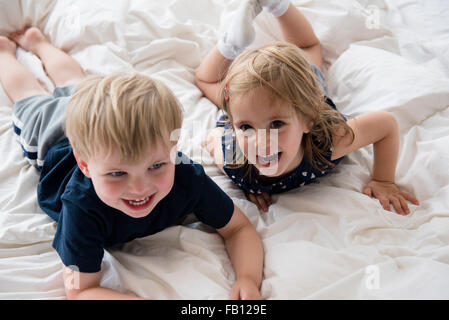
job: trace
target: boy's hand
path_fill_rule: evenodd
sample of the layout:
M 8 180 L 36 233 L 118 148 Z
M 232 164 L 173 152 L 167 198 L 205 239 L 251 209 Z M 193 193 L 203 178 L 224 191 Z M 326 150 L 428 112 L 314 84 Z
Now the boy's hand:
M 271 200 L 271 196 L 268 193 L 256 194 L 246 193 L 246 195 L 247 199 L 255 204 L 258 208 L 258 209 L 268 213 L 268 207 L 272 204 Z
M 246 216 L 238 207 L 234 205 L 234 212 L 229 223 L 216 231 L 224 238 L 226 249 L 230 258 L 236 276 L 236 280 L 230 292 L 230 299 L 261 299 L 259 289 L 262 282 L 263 270 L 264 252 L 262 242 L 258 233 Z
M 260 292 L 255 282 L 252 280 L 248 278 L 239 278 L 241 279 L 237 279 L 233 286 L 231 290 L 230 297 L 231 300 L 260 300 L 261 298 Z
M 374 197 L 378 199 L 384 209 L 390 211 L 390 204 L 392 204 L 394 208 L 397 213 L 402 215 L 406 215 L 410 213 L 407 203 L 406 199 L 407 200 L 416 205 L 419 205 L 419 201 L 412 195 L 405 192 L 401 192 L 395 183 L 391 182 L 384 182 L 373 180 L 371 180 L 366 186 L 363 191 L 363 193 L 371 197 Z

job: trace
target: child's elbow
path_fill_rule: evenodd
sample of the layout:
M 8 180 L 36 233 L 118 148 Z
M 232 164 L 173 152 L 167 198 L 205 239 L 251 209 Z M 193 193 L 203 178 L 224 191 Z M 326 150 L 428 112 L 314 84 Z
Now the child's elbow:
M 68 300 L 79 300 L 79 293 L 81 293 L 77 290 L 75 290 L 67 289 L 66 287 L 65 292 L 66 296 Z
M 194 78 L 195 84 L 197 84 L 203 82 L 201 79 L 202 79 L 202 72 L 203 74 L 201 67 L 200 67 L 195 70 Z
M 201 85 L 201 81 L 196 71 L 194 79 L 195 86 L 196 85 L 199 89 Z
M 204 82 L 205 81 L 201 80 L 201 76 L 198 74 L 198 70 L 195 74 L 194 81 L 195 85 L 204 93 L 204 87 L 203 89 Z
M 399 127 L 398 122 L 394 115 L 392 113 L 384 111 L 379 112 L 382 114 L 382 123 L 386 126 L 387 126 L 390 132 L 398 132 Z

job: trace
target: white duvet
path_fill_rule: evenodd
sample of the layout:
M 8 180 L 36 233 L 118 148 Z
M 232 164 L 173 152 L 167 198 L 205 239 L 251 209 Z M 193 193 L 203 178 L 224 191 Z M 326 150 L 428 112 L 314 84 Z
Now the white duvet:
M 206 131 L 214 127 L 219 111 L 194 85 L 194 70 L 216 42 L 221 18 L 237 7 L 239 1 L 205 0 L 126 0 L 102 1 L 0 0 L 0 34 L 5 35 L 28 24 L 40 27 L 54 44 L 69 52 L 88 73 L 104 74 L 116 71 L 136 70 L 162 80 L 172 89 L 184 107 L 185 117 L 178 148 L 194 159 L 203 163 L 207 172 L 237 203 L 260 233 L 265 250 L 264 280 L 260 291 L 265 299 L 449 299 L 449 66 L 449 3 L 445 0 L 333 0 L 292 1 L 310 20 L 324 47 L 325 71 L 330 95 L 342 113 L 353 115 L 378 110 L 392 111 L 400 123 L 401 149 L 396 178 L 397 182 L 403 189 L 416 195 L 422 204 L 418 207 L 411 205 L 411 214 L 405 217 L 383 210 L 378 202 L 360 193 L 372 170 L 372 147 L 367 147 L 350 154 L 333 173 L 314 184 L 275 197 L 269 213 L 262 213 L 211 163 L 212 159 L 200 145 Z M 51 246 L 57 225 L 37 206 L 36 193 L 38 172 L 26 162 L 12 131 L 12 103 L 0 88 L 0 299 L 65 299 L 60 258 Z M 184 225 L 169 228 L 157 234 L 131 242 L 105 253 L 101 285 L 123 292 L 155 299 L 226 299 L 235 276 L 221 238 L 210 228 L 193 219 Z M 264 12 L 255 20 L 258 33 L 254 46 L 281 39 L 275 20 Z M 19 49 L 18 56 L 47 87 L 52 88 L 38 59 Z

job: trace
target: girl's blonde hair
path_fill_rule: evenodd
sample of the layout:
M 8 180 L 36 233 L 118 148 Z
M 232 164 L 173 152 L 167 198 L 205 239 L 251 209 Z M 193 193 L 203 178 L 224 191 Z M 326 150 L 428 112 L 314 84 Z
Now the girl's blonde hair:
M 121 161 L 132 163 L 141 160 L 148 148 L 161 143 L 165 147 L 169 147 L 175 144 L 170 142 L 169 136 L 172 131 L 181 127 L 182 121 L 182 110 L 180 104 L 169 89 L 159 81 L 138 73 L 116 73 L 108 76 L 97 75 L 88 77 L 78 84 L 66 107 L 65 131 L 74 151 L 80 158 L 87 159 L 99 152 L 118 152 Z
M 304 154 L 310 162 L 313 167 L 321 170 L 332 164 L 329 160 L 330 156 L 329 151 L 332 146 L 332 134 L 344 128 L 344 134 L 353 133 L 352 129 L 348 126 L 340 113 L 328 105 L 321 86 L 317 81 L 313 70 L 310 64 L 303 56 L 301 49 L 290 43 L 273 43 L 259 49 L 251 50 L 245 52 L 235 59 L 229 68 L 220 88 L 219 99 L 222 103 L 222 107 L 229 116 L 232 124 L 232 114 L 229 107 L 230 103 L 234 97 L 240 94 L 247 94 L 251 90 L 262 87 L 268 90 L 271 98 L 284 100 L 293 107 L 297 115 L 304 118 L 306 124 L 311 122 L 310 132 L 303 137 Z M 318 145 L 313 141 L 320 141 Z

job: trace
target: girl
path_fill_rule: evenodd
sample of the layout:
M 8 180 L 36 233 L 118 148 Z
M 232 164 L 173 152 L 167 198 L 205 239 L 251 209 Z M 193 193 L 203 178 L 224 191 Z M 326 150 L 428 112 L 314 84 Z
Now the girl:
M 399 190 L 394 181 L 399 145 L 398 126 L 394 117 L 386 112 L 374 112 L 348 120 L 338 112 L 332 101 L 328 98 L 321 69 L 322 63 L 321 45 L 307 19 L 287 0 L 245 0 L 233 15 L 227 29 L 221 36 L 218 43 L 206 57 L 196 72 L 196 82 L 207 98 L 223 109 L 227 115 L 221 117 L 217 127 L 207 139 L 206 147 L 222 170 L 246 193 L 247 198 L 265 212 L 271 203 L 270 195 L 287 191 L 305 185 L 326 174 L 341 161 L 342 157 L 369 144 L 374 144 L 374 165 L 372 178 L 363 190 L 364 194 L 378 199 L 385 210 L 390 210 L 391 204 L 397 213 L 405 215 L 410 212 L 406 200 L 418 205 L 418 201 L 414 196 Z M 253 20 L 264 8 L 276 17 L 286 43 L 274 43 L 256 50 L 243 51 L 255 38 Z

